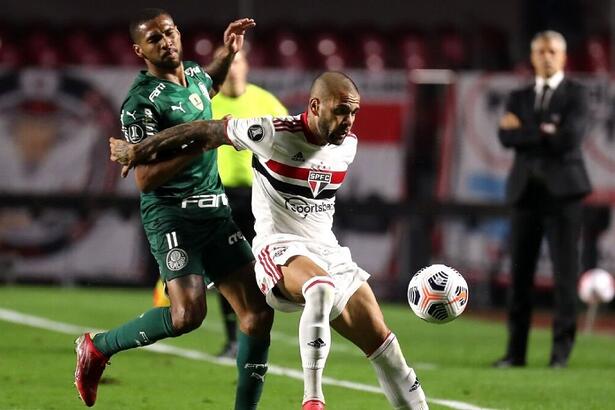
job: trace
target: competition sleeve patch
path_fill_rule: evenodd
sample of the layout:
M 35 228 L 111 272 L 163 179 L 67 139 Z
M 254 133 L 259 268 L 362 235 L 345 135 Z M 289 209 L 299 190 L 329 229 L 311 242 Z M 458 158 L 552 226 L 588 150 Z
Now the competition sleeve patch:
M 145 138 L 154 135 L 159 131 L 157 118 L 151 106 L 146 106 L 142 104 L 131 106 L 127 104 L 122 110 L 120 115 L 120 119 L 122 126 L 123 135 L 127 142 L 134 144 L 141 142 Z

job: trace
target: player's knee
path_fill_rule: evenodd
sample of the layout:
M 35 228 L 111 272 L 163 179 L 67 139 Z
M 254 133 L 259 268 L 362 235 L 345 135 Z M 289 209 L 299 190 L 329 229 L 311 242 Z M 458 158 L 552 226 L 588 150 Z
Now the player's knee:
M 247 311 L 239 318 L 241 331 L 250 336 L 262 336 L 269 333 L 273 323 L 273 316 L 274 318 L 273 310 L 268 306 L 266 306 L 256 311 Z
M 206 308 L 204 304 L 199 305 L 197 304 L 190 304 L 188 305 L 172 306 L 171 311 L 172 320 L 174 329 L 177 335 L 189 332 L 199 327 L 205 318 L 206 314 Z
M 302 291 L 305 301 L 306 307 L 309 307 L 322 314 L 328 316 L 333 305 L 335 296 L 335 287 L 332 281 L 327 277 L 314 277 L 306 282 L 302 287 Z

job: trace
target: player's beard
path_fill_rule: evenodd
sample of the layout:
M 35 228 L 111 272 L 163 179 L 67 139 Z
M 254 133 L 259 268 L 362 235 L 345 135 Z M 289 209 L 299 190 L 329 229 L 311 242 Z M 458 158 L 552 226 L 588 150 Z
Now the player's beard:
M 340 136 L 338 132 L 338 128 L 330 129 L 330 125 L 329 121 L 325 118 L 321 116 L 318 121 L 317 124 L 320 135 L 325 136 L 326 143 L 330 144 L 339 145 L 344 141 L 345 136 Z
M 160 68 L 169 69 L 174 69 L 178 68 L 181 64 L 183 60 L 183 49 L 182 51 L 181 49 L 177 51 L 178 59 L 176 60 L 171 59 L 163 57 L 158 61 L 156 65 Z

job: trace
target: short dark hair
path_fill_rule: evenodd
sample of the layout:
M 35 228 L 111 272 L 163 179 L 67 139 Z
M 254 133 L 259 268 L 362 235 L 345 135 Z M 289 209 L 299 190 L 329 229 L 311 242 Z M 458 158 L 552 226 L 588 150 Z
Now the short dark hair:
M 322 90 L 329 89 L 333 83 L 345 83 L 346 86 L 350 86 L 359 95 L 359 91 L 357 86 L 350 76 L 340 71 L 325 71 L 317 76 L 314 80 L 310 89 L 310 96 L 313 96 L 322 92 Z
M 136 13 L 129 23 L 129 32 L 131 38 L 136 44 L 137 40 L 138 29 L 140 25 L 154 19 L 159 16 L 165 15 L 171 16 L 166 10 L 159 8 L 145 8 Z

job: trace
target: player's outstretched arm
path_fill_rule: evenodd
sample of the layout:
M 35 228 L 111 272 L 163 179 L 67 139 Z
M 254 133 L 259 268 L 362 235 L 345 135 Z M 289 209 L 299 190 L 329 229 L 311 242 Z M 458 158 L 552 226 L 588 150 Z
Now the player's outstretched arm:
M 221 52 L 215 54 L 213 61 L 204 69 L 212 79 L 212 92 L 210 92 L 210 97 L 215 95 L 226 78 L 230 66 L 236 53 L 243 48 L 245 31 L 257 25 L 252 18 L 243 18 L 231 22 L 225 31 L 223 39 L 224 45 Z
M 222 120 L 212 121 L 195 121 L 178 125 L 164 130 L 138 144 L 130 144 L 123 140 L 110 138 L 110 159 L 128 167 L 132 167 L 136 165 L 156 161 L 160 153 L 171 151 L 181 152 L 182 149 L 193 144 L 197 144 L 204 150 L 214 149 L 228 142 L 226 135 L 226 121 Z

